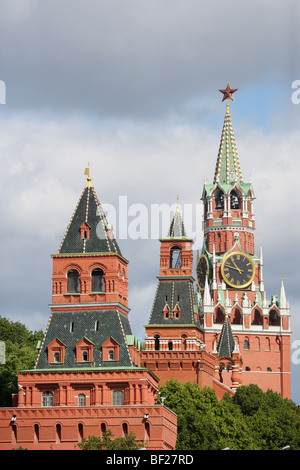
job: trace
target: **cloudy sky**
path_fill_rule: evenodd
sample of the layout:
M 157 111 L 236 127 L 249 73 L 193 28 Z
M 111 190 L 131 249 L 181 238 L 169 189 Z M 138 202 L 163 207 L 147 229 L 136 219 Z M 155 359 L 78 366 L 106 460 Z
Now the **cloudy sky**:
M 126 200 L 128 223 L 134 226 L 136 208 L 142 208 L 149 214 L 155 204 L 174 205 L 178 194 L 181 205 L 192 208 L 194 220 L 190 230 L 201 234 L 202 210 L 200 201 L 204 179 L 212 182 L 226 106 L 218 90 L 228 83 L 239 89 L 231 106 L 231 114 L 244 180 L 252 180 L 255 189 L 256 251 L 262 246 L 264 255 L 264 277 L 267 296 L 278 295 L 282 275 L 292 314 L 292 398 L 300 404 L 299 359 L 300 351 L 299 246 L 300 219 L 299 214 L 300 85 L 299 50 L 300 9 L 295 1 L 260 0 L 250 2 L 182 0 L 2 0 L 0 20 L 0 182 L 2 242 L 0 246 L 0 314 L 14 321 L 21 321 L 31 330 L 45 328 L 48 321 L 51 296 L 52 253 L 57 251 L 69 220 L 85 184 L 84 168 L 89 164 L 94 187 L 102 203 L 112 205 L 119 214 L 120 200 Z M 130 318 L 134 333 L 142 340 L 156 288 L 159 265 L 159 243 L 151 234 L 153 221 L 149 215 L 147 233 L 141 231 L 140 238 L 124 237 L 119 242 L 123 254 L 129 261 L 129 282 Z M 119 228 L 116 222 L 115 230 L 117 237 Z

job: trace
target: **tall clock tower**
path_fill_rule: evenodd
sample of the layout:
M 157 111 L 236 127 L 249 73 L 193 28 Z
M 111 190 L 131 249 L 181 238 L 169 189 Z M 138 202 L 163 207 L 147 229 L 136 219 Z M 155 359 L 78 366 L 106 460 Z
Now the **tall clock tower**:
M 235 343 L 235 352 L 239 351 L 240 361 L 238 382 L 244 385 L 255 383 L 264 390 L 271 388 L 286 397 L 290 397 L 290 313 L 282 279 L 279 297 L 274 295 L 268 300 L 264 289 L 263 268 L 263 254 L 261 249 L 256 254 L 254 242 L 255 220 L 253 205 L 255 198 L 252 182 L 244 182 L 231 121 L 229 100 L 235 101 L 232 96 L 236 89 L 231 89 L 228 82 L 227 89 L 220 90 L 226 103 L 226 111 L 214 176 L 212 183 L 204 183 L 202 198 L 204 206 L 204 238 L 202 251 L 197 263 L 196 271 L 198 290 L 200 322 L 204 332 L 204 340 L 208 351 L 217 354 L 217 347 L 225 323 L 229 323 Z

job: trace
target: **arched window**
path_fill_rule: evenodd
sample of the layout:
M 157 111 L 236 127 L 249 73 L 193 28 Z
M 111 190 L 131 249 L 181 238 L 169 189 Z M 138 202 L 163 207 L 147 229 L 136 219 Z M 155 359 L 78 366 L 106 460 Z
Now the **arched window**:
M 34 427 L 34 442 L 37 443 L 39 442 L 39 424 L 35 424 Z
M 42 393 L 42 407 L 52 407 L 54 404 L 54 395 L 52 391 L 46 391 Z
M 112 393 L 112 405 L 117 406 L 125 405 L 124 404 L 124 392 L 121 390 L 114 390 Z
M 175 246 L 171 248 L 170 253 L 170 268 L 173 269 L 180 269 L 181 267 L 181 248 L 177 246 Z
M 78 440 L 82 440 L 84 436 L 83 429 L 83 425 L 82 423 L 78 423 Z
M 218 190 L 215 194 L 215 206 L 217 210 L 223 210 L 224 208 L 224 195 L 222 191 L 220 190 Z
M 230 195 L 230 201 L 231 209 L 239 209 L 239 194 L 234 190 L 233 190 Z
M 104 274 L 102 270 L 103 269 L 97 268 L 92 271 L 92 292 L 103 292 L 104 290 Z
M 122 423 L 122 428 L 123 436 L 125 437 L 128 433 L 128 424 L 126 423 Z
M 81 407 L 86 406 L 86 395 L 82 393 L 78 395 L 78 407 Z
M 109 350 L 108 353 L 108 359 L 110 360 L 114 360 L 114 351 L 113 350 Z
M 280 326 L 280 319 L 279 315 L 277 311 L 273 309 L 273 310 L 270 311 L 269 316 L 269 325 L 272 326 Z
M 59 444 L 61 441 L 61 424 L 57 423 L 59 424 L 56 424 L 56 444 Z
M 87 351 L 83 351 L 82 354 L 82 361 L 88 361 L 88 352 Z
M 155 335 L 154 337 L 155 343 L 155 350 L 159 350 L 159 342 L 160 344 L 159 339 L 159 335 Z
M 219 306 L 215 312 L 214 319 L 214 323 L 224 323 L 225 315 L 223 310 L 222 310 Z
M 54 362 L 60 362 L 60 353 L 59 352 L 55 352 L 54 355 Z
M 77 270 L 73 269 L 72 269 L 68 271 L 67 276 L 68 280 L 67 287 L 67 292 L 70 293 L 79 293 L 79 274 Z
M 244 350 L 249 350 L 250 348 L 249 338 L 246 337 L 244 340 Z
M 232 319 L 231 323 L 234 324 L 242 324 L 242 316 L 241 311 L 237 308 L 236 307 L 233 313 L 232 318 Z
M 170 341 L 168 343 L 168 348 L 169 350 L 173 350 L 173 343 L 174 342 Z
M 144 439 L 145 441 L 149 441 L 150 439 L 150 426 L 149 422 L 146 421 L 145 424 L 145 435 Z
M 271 367 L 267 367 L 267 372 L 272 372 L 272 368 Z
M 256 309 L 255 309 L 252 322 L 253 325 L 262 325 L 263 321 L 263 318 L 260 310 Z

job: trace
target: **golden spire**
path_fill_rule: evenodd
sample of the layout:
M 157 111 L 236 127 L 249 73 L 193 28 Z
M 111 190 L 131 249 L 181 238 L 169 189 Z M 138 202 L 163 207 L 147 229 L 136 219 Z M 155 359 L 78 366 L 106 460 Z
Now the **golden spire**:
M 87 182 L 86 187 L 92 187 L 90 173 L 89 163 L 88 165 L 88 168 L 85 168 L 84 175 L 87 175 Z

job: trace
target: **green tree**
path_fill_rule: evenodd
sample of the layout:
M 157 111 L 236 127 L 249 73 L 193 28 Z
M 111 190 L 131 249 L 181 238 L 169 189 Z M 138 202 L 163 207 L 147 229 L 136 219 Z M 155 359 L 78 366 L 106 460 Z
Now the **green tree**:
M 196 383 L 190 383 L 182 384 L 175 380 L 171 380 L 160 388 L 160 397 L 164 397 L 164 404 L 177 414 L 178 418 L 178 433 L 176 447 L 177 450 L 217 450 L 226 447 L 233 449 L 248 449 L 257 448 L 239 407 L 234 405 L 228 396 L 219 401 L 215 393 L 211 388 L 205 387 L 201 390 Z
M 242 411 L 249 427 L 256 441 L 262 450 L 275 450 L 280 449 L 288 445 L 294 450 L 300 450 L 300 411 L 294 402 L 288 399 L 283 399 L 281 395 L 271 390 L 263 392 L 255 385 L 250 385 L 246 387 L 243 386 L 238 389 L 232 400 Z
M 143 443 L 139 441 L 136 441 L 136 437 L 134 433 L 130 433 L 122 437 L 117 438 L 113 439 L 114 436 L 110 430 L 103 432 L 102 438 L 94 436 L 88 436 L 88 439 L 83 438 L 81 442 L 77 446 L 82 450 L 137 450 L 143 447 Z
M 19 322 L 13 322 L 3 317 L 0 317 L 0 340 L 5 341 L 6 351 L 6 364 L 0 365 L 0 407 L 11 406 L 12 401 L 10 396 L 14 393 L 17 393 L 17 375 L 19 370 L 29 369 L 33 368 L 37 355 L 36 347 L 37 341 L 43 339 L 43 332 L 41 331 L 30 332 L 25 326 Z

